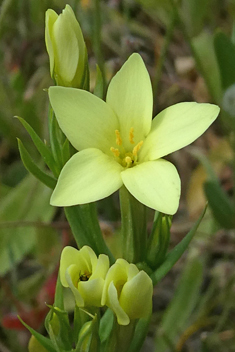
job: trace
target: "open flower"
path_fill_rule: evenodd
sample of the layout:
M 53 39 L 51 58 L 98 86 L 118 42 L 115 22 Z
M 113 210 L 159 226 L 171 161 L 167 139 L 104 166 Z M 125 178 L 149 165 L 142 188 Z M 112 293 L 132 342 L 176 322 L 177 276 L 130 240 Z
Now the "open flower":
M 101 307 L 101 299 L 105 277 L 109 267 L 109 260 L 107 255 L 102 254 L 97 257 L 93 250 L 89 247 L 85 246 L 78 250 L 72 247 L 68 246 L 62 250 L 60 265 L 60 276 L 61 282 L 64 287 L 70 287 L 75 297 L 76 304 L 80 307 L 91 306 Z
M 130 321 L 148 316 L 152 308 L 152 300 L 153 288 L 152 281 L 148 275 L 143 271 L 139 271 L 135 264 L 129 264 L 125 259 L 117 259 L 117 261 L 112 265 L 107 274 L 105 281 L 101 304 L 109 306 L 117 316 L 117 320 L 120 325 L 128 325 Z
M 62 13 L 59 15 L 51 9 L 46 10 L 46 16 L 45 39 L 50 61 L 50 70 L 51 76 L 55 79 L 57 84 L 62 86 L 79 88 L 84 80 L 87 72 L 86 69 L 87 59 L 86 48 L 81 29 L 72 9 L 68 4 L 66 6 Z
M 217 106 L 210 104 L 198 104 L 194 102 L 180 103 L 172 106 L 162 111 L 152 120 L 153 99 L 150 78 L 141 57 L 137 54 L 133 54 L 114 77 L 108 88 L 106 103 L 89 92 L 77 89 L 58 87 L 49 87 L 49 94 L 50 100 L 61 128 L 73 146 L 81 152 L 74 154 L 62 170 L 56 187 L 51 198 L 51 204 L 58 206 L 69 206 L 97 201 L 108 196 L 120 188 L 123 184 L 136 199 L 151 208 L 167 214 L 173 214 L 177 211 L 180 194 L 180 178 L 174 165 L 161 158 L 191 143 L 203 133 L 217 117 L 219 110 Z

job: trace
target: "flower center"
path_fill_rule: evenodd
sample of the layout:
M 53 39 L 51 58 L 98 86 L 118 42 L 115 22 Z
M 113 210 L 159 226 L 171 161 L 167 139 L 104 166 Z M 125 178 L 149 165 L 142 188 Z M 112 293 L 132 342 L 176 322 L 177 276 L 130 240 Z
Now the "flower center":
M 115 130 L 116 140 L 116 148 L 112 147 L 110 149 L 113 154 L 115 158 L 123 167 L 128 168 L 129 168 L 137 164 L 138 158 L 138 153 L 143 144 L 143 141 L 138 142 L 133 148 L 132 151 L 126 151 L 123 145 L 121 135 L 119 131 L 120 130 Z M 131 144 L 135 144 L 134 139 L 134 128 L 132 127 L 129 132 L 129 140 Z

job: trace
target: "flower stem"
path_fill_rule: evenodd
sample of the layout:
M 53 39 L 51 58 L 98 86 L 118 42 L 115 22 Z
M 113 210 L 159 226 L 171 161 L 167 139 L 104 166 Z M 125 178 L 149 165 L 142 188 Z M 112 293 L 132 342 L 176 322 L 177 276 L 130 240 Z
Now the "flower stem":
M 95 203 L 86 204 L 86 205 L 66 207 L 64 208 L 65 214 L 70 225 L 73 235 L 78 246 L 80 248 L 84 245 L 89 245 L 95 252 L 98 255 L 102 253 L 108 255 L 110 260 L 110 263 L 113 264 L 115 260 L 111 252 L 107 246 L 102 235 L 97 216 Z
M 145 258 L 146 244 L 146 208 L 143 204 L 139 202 L 129 193 L 127 189 L 123 186 L 119 191 L 120 201 L 121 214 L 122 226 L 122 254 L 123 258 L 129 262 L 134 263 L 141 262 Z

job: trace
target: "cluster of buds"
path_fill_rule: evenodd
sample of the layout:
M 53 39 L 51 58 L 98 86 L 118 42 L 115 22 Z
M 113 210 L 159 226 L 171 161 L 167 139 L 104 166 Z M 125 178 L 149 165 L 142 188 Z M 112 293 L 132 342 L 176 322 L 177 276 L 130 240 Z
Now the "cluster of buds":
M 78 250 L 69 246 L 64 248 L 61 256 L 60 269 L 60 277 L 62 285 L 71 289 L 74 295 L 77 306 L 81 308 L 90 307 L 94 306 L 99 307 L 106 305 L 116 314 L 118 325 L 128 325 L 130 321 L 145 317 L 150 313 L 152 305 L 152 298 L 153 288 L 152 281 L 148 275 L 143 271 L 139 271 L 136 265 L 128 263 L 125 259 L 118 259 L 109 269 L 109 261 L 108 256 L 101 254 L 98 258 L 90 247 L 85 246 Z

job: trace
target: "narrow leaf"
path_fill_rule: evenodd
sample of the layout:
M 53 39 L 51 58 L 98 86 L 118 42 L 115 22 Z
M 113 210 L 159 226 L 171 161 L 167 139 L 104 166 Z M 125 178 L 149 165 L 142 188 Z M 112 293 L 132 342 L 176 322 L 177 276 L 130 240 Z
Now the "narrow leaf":
M 27 170 L 31 173 L 38 179 L 47 186 L 52 189 L 54 189 L 56 184 L 56 180 L 52 177 L 44 172 L 40 169 L 38 167 L 32 159 L 28 152 L 21 141 L 18 138 L 18 145 L 20 153 L 21 158 L 24 165 Z
M 102 73 L 98 65 L 96 65 L 96 82 L 94 90 L 94 94 L 98 97 L 102 99 L 103 99 L 104 91 L 104 83 Z
M 207 181 L 204 185 L 204 190 L 210 207 L 214 216 L 214 217 L 217 221 L 222 227 L 227 229 L 231 229 L 235 227 L 235 223 L 234 218 L 235 212 L 233 207 L 229 199 L 221 188 L 219 184 L 215 182 L 211 181 Z
M 53 173 L 54 175 L 58 176 L 59 170 L 58 172 L 57 167 L 51 152 L 44 142 L 39 137 L 31 126 L 22 118 L 17 116 L 18 119 L 22 124 L 29 134 L 33 141 L 36 147 L 43 159 L 46 164 L 50 169 Z
M 18 316 L 18 318 L 21 322 L 30 332 L 38 341 L 42 346 L 48 350 L 48 352 L 56 352 L 56 351 L 51 341 L 47 338 L 36 331 L 28 325 Z
M 235 59 L 235 46 L 232 42 L 229 37 L 222 32 L 218 32 L 215 34 L 214 41 L 214 46 L 220 71 L 221 79 L 223 88 L 225 89 L 232 85 L 235 81 L 235 69 L 234 65 Z
M 200 217 L 189 232 L 180 243 L 173 248 L 167 255 L 165 260 L 161 266 L 151 275 L 152 280 L 154 285 L 162 279 L 170 270 L 182 255 L 184 253 L 195 234 L 199 225 L 201 221 L 204 216 L 206 210 L 206 206 Z

